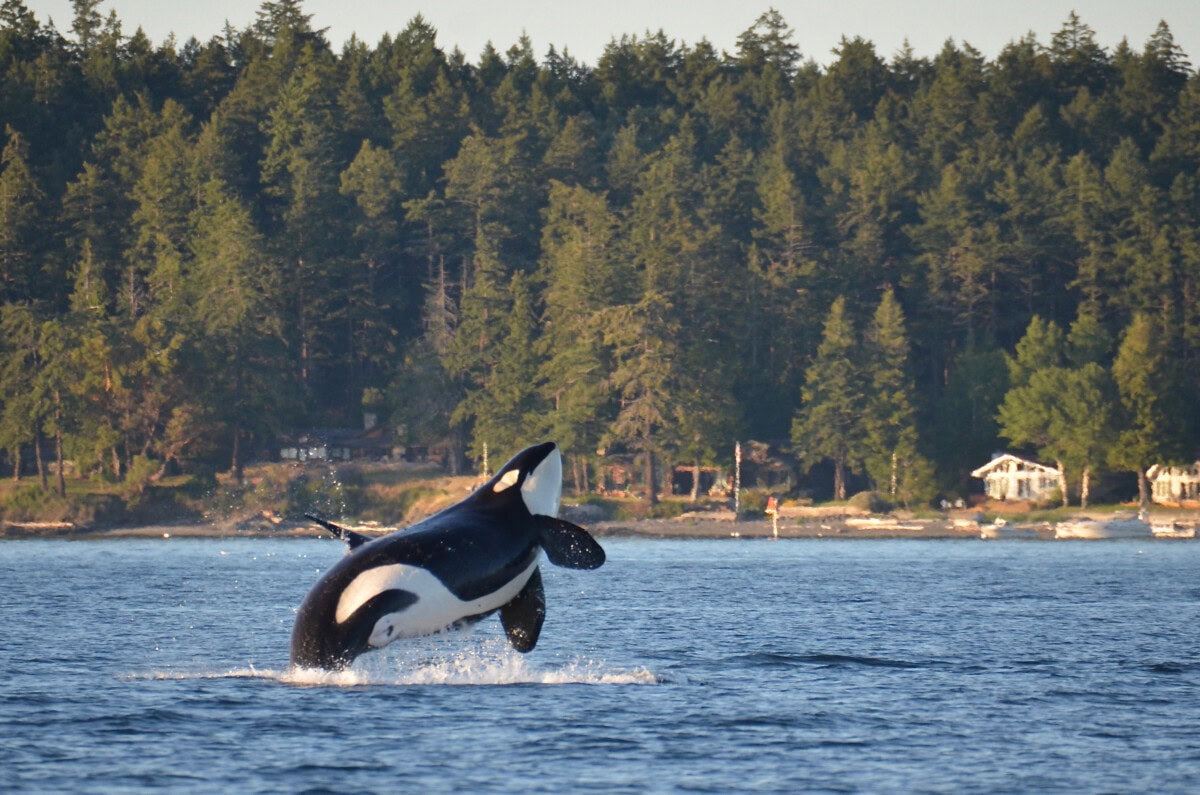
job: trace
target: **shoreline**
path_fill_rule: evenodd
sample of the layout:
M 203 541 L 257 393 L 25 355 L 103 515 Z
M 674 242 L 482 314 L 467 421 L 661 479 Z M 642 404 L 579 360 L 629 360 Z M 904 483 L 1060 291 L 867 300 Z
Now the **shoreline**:
M 940 539 L 980 540 L 987 525 L 967 516 L 920 519 L 831 512 L 801 517 L 785 516 L 776 525 L 768 518 L 736 519 L 731 512 L 686 515 L 669 519 L 589 520 L 565 510 L 566 517 L 599 538 L 722 539 Z M 184 520 L 137 526 L 78 526 L 63 522 L 0 523 L 0 541 L 30 539 L 94 540 L 130 538 L 331 538 L 330 532 L 312 522 L 287 520 L 268 514 L 246 518 L 204 522 Z M 1004 537 L 1049 540 L 1055 539 L 1055 524 L 1047 522 L 1021 522 L 1006 526 L 1019 532 Z M 374 538 L 400 529 L 373 523 L 357 524 L 347 522 L 347 527 Z M 1200 515 L 1174 516 L 1177 525 L 1193 528 L 1200 526 Z M 1067 522 L 1087 517 L 1082 513 Z
M 790 519 L 779 522 L 777 533 L 770 519 L 747 519 L 686 517 L 670 519 L 609 520 L 578 523 L 598 538 L 723 539 L 818 538 L 880 538 L 979 539 L 979 528 L 950 520 L 897 520 L 888 518 L 866 519 L 845 518 L 798 522 Z M 264 518 L 246 521 L 227 521 L 208 523 L 180 522 L 131 527 L 78 527 L 64 523 L 6 523 L 0 527 L 0 540 L 45 539 L 89 540 L 131 538 L 328 538 L 329 532 L 311 522 L 282 521 Z M 395 528 L 350 525 L 357 531 L 369 535 L 383 535 Z

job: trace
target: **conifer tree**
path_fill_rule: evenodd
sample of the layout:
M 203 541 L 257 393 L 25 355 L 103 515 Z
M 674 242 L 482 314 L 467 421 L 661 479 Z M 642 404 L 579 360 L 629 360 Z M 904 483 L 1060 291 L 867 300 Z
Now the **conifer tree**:
M 340 224 L 347 215 L 339 186 L 339 165 L 334 134 L 334 75 L 328 54 L 310 44 L 303 48 L 295 70 L 285 84 L 263 128 L 269 137 L 262 162 L 263 192 L 270 224 L 268 235 L 289 277 L 279 283 L 289 323 L 286 327 L 300 385 L 307 399 L 319 405 L 327 401 L 344 404 L 361 394 L 344 358 L 349 346 L 344 333 L 346 326 L 333 320 L 345 312 L 342 239 L 350 234 Z
M 493 381 L 504 343 L 504 324 L 512 307 L 512 296 L 509 290 L 511 275 L 501 261 L 494 241 L 482 233 L 476 237 L 476 249 L 470 275 L 471 281 L 464 286 L 452 343 L 446 355 L 445 365 L 448 372 L 463 383 L 465 390 L 463 402 L 456 408 L 451 422 L 467 429 L 472 440 L 470 452 L 475 459 L 482 459 L 482 445 L 488 441 L 470 428 L 479 415 L 480 402 Z
M 936 429 L 932 441 L 939 479 L 948 492 L 962 494 L 968 491 L 968 473 L 997 450 L 999 433 L 996 418 L 997 409 L 1009 387 L 1009 383 L 1004 352 L 994 347 L 986 347 L 978 342 L 956 353 L 947 364 L 943 388 L 933 407 Z
M 913 385 L 908 371 L 910 350 L 903 311 L 891 289 L 884 292 L 864 340 L 864 374 L 869 384 L 863 419 L 866 470 L 878 489 L 907 504 L 919 496 L 931 497 L 931 485 L 928 481 L 930 466 L 920 453 Z
M 279 426 L 348 423 L 366 392 L 388 385 L 393 412 L 413 443 L 448 443 L 459 467 L 476 414 L 447 426 L 468 391 L 478 401 L 518 366 L 504 339 L 531 336 L 540 432 L 557 438 L 587 489 L 585 456 L 600 446 L 641 454 L 648 468 L 717 463 L 734 438 L 779 439 L 804 418 L 805 369 L 819 371 L 823 316 L 840 294 L 843 322 L 868 319 L 889 285 L 904 305 L 909 348 L 906 391 L 870 385 L 900 374 L 869 355 L 887 335 L 870 329 L 848 349 L 859 392 L 868 396 L 907 393 L 916 443 L 883 434 L 865 402 L 845 468 L 865 467 L 880 487 L 891 488 L 890 446 L 935 453 L 940 484 L 955 493 L 1003 437 L 995 423 L 1004 395 L 1031 399 L 1040 442 L 1025 442 L 1085 481 L 1106 462 L 1130 469 L 1193 453 L 1200 437 L 1185 407 L 1200 391 L 1200 80 L 1164 21 L 1141 47 L 1105 48 L 1076 13 L 1043 44 L 1031 33 L 989 59 L 953 40 L 928 59 L 905 47 L 888 61 L 850 30 L 827 67 L 802 61 L 795 36 L 775 9 L 758 16 L 729 53 L 660 32 L 614 39 L 593 69 L 552 48 L 540 59 L 527 36 L 474 59 L 438 47 L 436 30 L 421 16 L 372 44 L 354 37 L 337 53 L 301 0 L 272 0 L 210 40 L 155 43 L 94 0 L 72 0 L 65 36 L 38 21 L 21 0 L 0 1 L 0 116 L 7 125 L 0 157 L 0 301 L 8 320 L 0 398 L 6 466 L 49 450 L 56 434 L 81 473 L 131 480 L 129 494 L 170 460 L 245 460 L 245 443 L 267 444 Z M 1125 346 L 1155 360 L 1153 401 L 1135 388 L 1142 362 L 1130 351 L 1114 365 L 1107 332 L 1126 328 Z M 38 369 L 57 357 L 59 390 L 33 391 Z M 527 300 L 541 328 L 518 332 L 515 299 Z
M 29 163 L 29 147 L 23 136 L 11 127 L 6 125 L 5 134 L 6 143 L 0 156 L 0 301 L 26 301 L 39 297 L 45 297 L 38 276 L 40 254 L 46 250 L 44 221 L 45 209 L 45 194 L 32 173 Z
M 620 265 L 618 220 L 609 209 L 604 197 L 582 188 L 552 182 L 542 241 L 542 255 L 539 273 L 545 305 L 538 351 L 541 355 L 539 382 L 550 409 L 545 416 L 544 436 L 555 439 L 567 455 L 581 458 L 596 449 L 611 418 L 611 398 L 604 384 L 610 367 L 601 320 L 605 308 L 624 301 L 629 288 L 627 272 Z M 577 488 L 585 488 L 586 470 L 581 461 L 573 460 Z
M 859 348 L 853 323 L 847 315 L 846 300 L 840 297 L 832 303 L 826 319 L 823 336 L 815 358 L 806 372 L 800 407 L 791 427 L 791 439 L 801 463 L 810 468 L 823 460 L 831 460 L 834 466 L 834 500 L 845 500 L 847 495 L 847 475 L 861 466 L 864 456 L 864 428 L 861 420 L 867 401 L 866 386 L 863 382 Z
M 482 382 L 468 392 L 455 415 L 472 419 L 472 452 L 478 458 L 482 457 L 485 444 L 488 451 L 501 459 L 513 454 L 532 442 L 530 433 L 536 421 L 544 412 L 537 390 L 536 321 L 531 290 L 527 278 L 518 272 L 513 274 L 507 287 L 510 305 L 505 316 L 497 319 L 496 362 Z
M 22 473 L 22 449 L 28 445 L 33 451 L 42 485 L 45 490 L 45 470 L 40 448 L 41 434 L 41 420 L 36 411 L 33 383 L 38 362 L 38 323 L 32 307 L 27 303 L 6 302 L 0 306 L 0 383 L 0 443 L 9 454 L 13 469 L 13 480 L 19 480 Z
M 96 266 L 89 243 L 85 240 L 80 259 L 73 272 L 74 287 L 70 297 L 69 322 L 77 339 L 75 356 L 79 366 L 79 381 L 71 387 L 91 409 L 81 413 L 77 437 L 74 441 L 72 455 L 81 473 L 99 471 L 119 482 L 125 474 L 124 435 L 121 429 L 122 407 L 132 405 L 131 391 L 125 359 L 129 348 L 121 329 L 110 314 L 110 303 L 106 285 Z
M 387 391 L 393 420 L 402 432 L 404 441 L 415 444 L 426 443 L 432 440 L 446 440 L 451 448 L 447 467 L 452 474 L 460 474 L 465 444 L 461 426 L 455 426 L 453 422 L 456 409 L 464 400 L 463 380 L 452 373 L 449 368 L 458 320 L 458 308 L 444 263 L 439 261 L 433 276 L 426 285 L 422 313 L 422 335 L 408 344 L 401 367 L 394 374 Z
M 811 211 L 789 157 L 788 144 L 780 123 L 772 131 L 770 148 L 760 160 L 753 223 L 753 244 L 746 256 L 750 273 L 747 288 L 750 295 L 741 322 L 747 325 L 741 343 L 748 381 L 756 386 L 747 391 L 758 401 L 777 393 L 782 397 L 778 406 L 762 407 L 754 416 L 770 419 L 774 429 L 789 421 L 795 405 L 795 393 L 802 377 L 803 359 L 820 338 L 819 321 L 823 295 L 818 283 L 821 252 Z
M 248 439 L 268 437 L 282 429 L 278 426 L 289 408 L 286 397 L 287 369 L 283 359 L 283 320 L 280 315 L 280 281 L 284 278 L 251 218 L 250 212 L 223 183 L 214 179 L 202 186 L 201 200 L 193 215 L 190 251 L 194 264 L 185 289 L 203 342 L 193 350 L 205 365 L 195 375 L 201 379 L 191 385 L 200 399 L 179 405 L 176 420 L 163 444 L 163 462 L 180 458 L 192 448 L 214 448 L 227 452 L 231 474 L 241 483 L 246 456 L 243 446 Z
M 672 400 L 680 395 L 675 380 L 678 373 L 673 366 L 679 360 L 677 315 L 667 296 L 651 287 L 645 291 L 635 303 L 612 307 L 604 313 L 605 344 L 612 349 L 613 363 L 608 382 L 619 403 L 618 411 L 602 442 L 605 447 L 617 442 L 642 456 L 647 501 L 651 506 L 658 502 L 657 464 L 672 447 L 671 431 Z

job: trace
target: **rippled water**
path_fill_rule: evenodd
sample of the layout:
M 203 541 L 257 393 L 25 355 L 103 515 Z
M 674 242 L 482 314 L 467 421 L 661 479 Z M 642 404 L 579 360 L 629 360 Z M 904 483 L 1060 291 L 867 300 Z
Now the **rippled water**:
M 549 612 L 539 647 L 526 657 L 507 650 L 495 618 L 470 631 L 394 645 L 339 675 L 289 674 L 285 668 L 293 611 L 319 572 L 342 553 L 338 542 L 317 540 L 107 540 L 0 542 L 0 781 L 4 792 L 446 792 L 1196 792 L 1200 786 L 1200 545 L 1193 542 L 1095 542 L 604 540 L 610 561 L 597 572 L 566 571 L 543 564 Z

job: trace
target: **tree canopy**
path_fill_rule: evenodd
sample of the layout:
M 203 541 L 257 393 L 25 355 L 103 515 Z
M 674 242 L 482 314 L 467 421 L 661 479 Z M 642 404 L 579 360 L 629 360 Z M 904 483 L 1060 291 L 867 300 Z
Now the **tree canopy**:
M 736 440 L 773 441 L 810 465 L 832 460 L 840 493 L 851 473 L 904 500 L 965 493 L 969 471 L 1007 441 L 1080 474 L 1196 457 L 1200 424 L 1182 416 L 1200 397 L 1200 80 L 1164 22 L 1142 47 L 1103 48 L 1074 12 L 1045 44 L 1030 34 L 990 59 L 953 40 L 931 58 L 903 51 L 889 61 L 849 30 L 826 69 L 805 58 L 787 21 L 772 8 L 751 22 L 732 53 L 679 42 L 664 33 L 614 38 L 593 66 L 549 46 L 541 59 L 528 39 L 471 58 L 439 46 L 435 29 L 421 16 L 372 44 L 353 38 L 337 52 L 300 0 L 264 2 L 246 28 L 154 45 L 93 0 L 81 1 L 65 34 L 14 0 L 0 7 L 0 448 L 16 474 L 53 447 L 83 475 L 121 479 L 169 467 L 236 471 L 290 429 L 358 424 L 365 404 L 390 416 L 405 443 L 447 443 L 457 462 L 552 435 L 573 458 L 643 454 L 650 483 L 661 464 L 728 465 Z

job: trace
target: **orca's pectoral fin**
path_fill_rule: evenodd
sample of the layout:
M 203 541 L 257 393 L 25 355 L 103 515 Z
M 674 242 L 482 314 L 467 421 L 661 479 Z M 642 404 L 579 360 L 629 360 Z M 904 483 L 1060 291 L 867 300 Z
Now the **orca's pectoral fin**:
M 559 566 L 576 569 L 594 569 L 599 567 L 607 560 L 604 550 L 585 529 L 561 519 L 542 515 L 535 515 L 534 519 L 540 536 L 540 543 L 550 561 Z
M 500 609 L 500 619 L 510 644 L 519 652 L 526 653 L 532 650 L 536 645 L 545 616 L 545 603 L 543 587 L 539 569 L 535 569 L 532 575 L 523 589 L 515 598 Z
M 402 589 L 388 589 L 377 594 L 365 603 L 345 622 L 345 626 L 352 628 L 346 636 L 346 643 L 350 661 L 355 657 L 371 648 L 381 647 L 393 641 L 394 626 L 390 623 L 381 629 L 377 623 L 385 616 L 403 611 L 420 601 L 416 594 Z
M 304 517 L 309 519 L 324 528 L 328 530 L 336 537 L 346 541 L 350 550 L 353 550 L 372 539 L 368 537 L 356 532 L 308 513 L 304 513 Z

